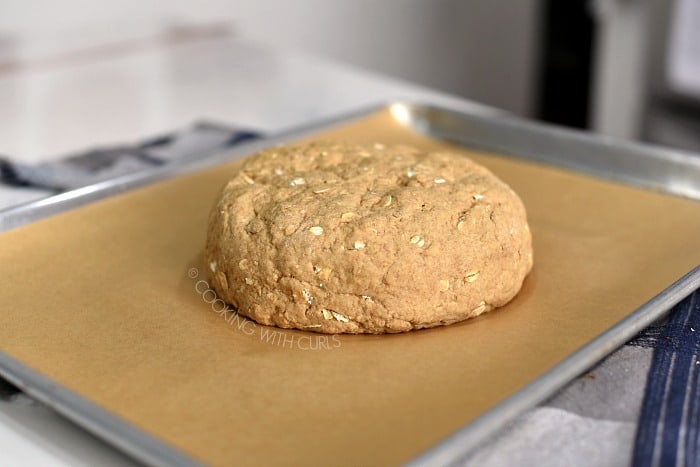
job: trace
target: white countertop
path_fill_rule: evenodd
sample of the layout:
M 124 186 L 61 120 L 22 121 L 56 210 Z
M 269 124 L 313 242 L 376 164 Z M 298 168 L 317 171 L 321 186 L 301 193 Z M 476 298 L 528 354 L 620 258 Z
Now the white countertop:
M 414 85 L 294 52 L 274 50 L 228 37 L 196 39 L 179 43 L 145 42 L 136 47 L 107 50 L 103 53 L 68 54 L 57 59 L 35 60 L 0 70 L 0 154 L 28 163 L 60 157 L 72 152 L 99 145 L 130 142 L 182 128 L 195 121 L 204 120 L 242 126 L 270 133 L 393 99 L 427 100 L 473 111 L 489 112 L 493 110 Z M 11 402 L 0 401 L 0 464 L 19 466 L 131 465 L 132 461 L 50 410 L 22 395 Z
M 170 44 L 142 43 L 136 49 L 117 50 L 105 57 L 96 54 L 68 55 L 61 60 L 32 61 L 0 74 L 0 152 L 26 162 L 44 160 L 95 145 L 128 142 L 171 131 L 202 119 L 247 126 L 268 132 L 273 132 L 391 99 L 400 98 L 449 103 L 463 108 L 486 111 L 487 107 L 461 100 L 418 86 L 336 63 L 331 63 L 295 52 L 275 50 L 231 38 L 198 38 L 190 42 Z

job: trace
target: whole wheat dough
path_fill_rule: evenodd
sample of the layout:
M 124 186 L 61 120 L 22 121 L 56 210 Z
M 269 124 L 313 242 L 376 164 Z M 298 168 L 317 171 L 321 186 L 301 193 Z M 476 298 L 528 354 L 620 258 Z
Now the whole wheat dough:
M 220 297 L 237 308 L 239 313 L 263 324 L 328 333 L 392 333 L 449 324 L 471 318 L 507 303 L 516 295 L 533 264 L 531 238 L 524 207 L 518 196 L 492 173 L 462 155 L 443 152 L 426 152 L 408 146 L 354 145 L 335 143 L 315 143 L 307 145 L 274 147 L 251 156 L 223 189 L 210 217 L 206 252 L 213 287 Z

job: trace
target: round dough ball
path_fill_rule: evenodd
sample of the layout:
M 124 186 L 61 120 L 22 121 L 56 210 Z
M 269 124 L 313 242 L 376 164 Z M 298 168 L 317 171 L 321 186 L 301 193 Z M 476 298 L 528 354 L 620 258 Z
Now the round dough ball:
M 532 266 L 531 237 L 523 204 L 516 194 L 492 173 L 462 155 L 444 152 L 426 152 L 408 146 L 356 145 L 333 143 L 315 143 L 303 146 L 273 147 L 250 157 L 223 189 L 210 217 L 206 251 L 213 286 L 220 298 L 235 306 L 239 313 L 263 324 L 327 333 L 393 333 L 459 322 L 508 303 L 517 293 Z

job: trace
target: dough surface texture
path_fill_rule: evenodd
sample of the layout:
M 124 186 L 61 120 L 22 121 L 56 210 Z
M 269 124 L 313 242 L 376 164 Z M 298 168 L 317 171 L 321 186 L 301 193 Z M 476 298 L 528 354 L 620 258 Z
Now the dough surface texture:
M 283 146 L 267 149 L 248 158 L 223 189 L 209 218 L 206 254 L 211 283 L 218 296 L 258 323 L 325 333 L 393 333 L 450 324 L 465 320 L 506 304 L 517 294 L 532 266 L 532 244 L 525 209 L 518 195 L 489 171 L 459 153 L 429 152 L 406 146 L 360 145 L 318 142 L 302 146 Z

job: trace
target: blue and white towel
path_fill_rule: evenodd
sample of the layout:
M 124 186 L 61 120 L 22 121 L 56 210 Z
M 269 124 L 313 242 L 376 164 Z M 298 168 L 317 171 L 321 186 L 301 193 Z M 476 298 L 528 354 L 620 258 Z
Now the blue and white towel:
M 179 161 L 193 160 L 210 155 L 214 152 L 261 136 L 257 132 L 240 129 L 234 129 L 211 123 L 198 123 L 189 128 L 171 135 L 159 137 L 134 145 L 122 145 L 85 151 L 75 155 L 69 155 L 59 160 L 33 165 L 22 164 L 13 161 L 8 157 L 0 157 L 0 210 L 14 205 L 92 184 L 126 174 Z
M 633 341 L 632 345 L 654 347 L 654 354 L 648 374 L 643 404 L 641 408 L 633 456 L 635 466 L 700 466 L 700 293 L 696 291 L 676 306 L 669 320 L 663 327 L 650 329 Z

